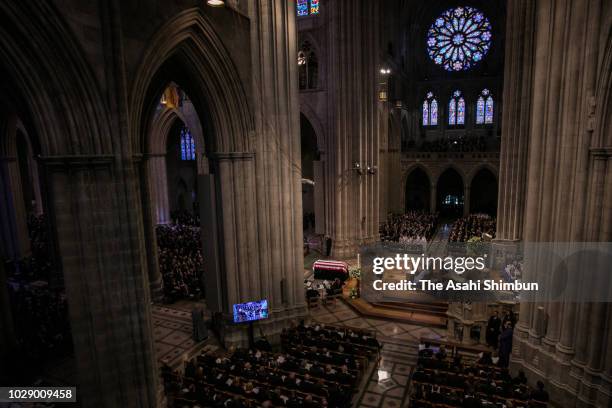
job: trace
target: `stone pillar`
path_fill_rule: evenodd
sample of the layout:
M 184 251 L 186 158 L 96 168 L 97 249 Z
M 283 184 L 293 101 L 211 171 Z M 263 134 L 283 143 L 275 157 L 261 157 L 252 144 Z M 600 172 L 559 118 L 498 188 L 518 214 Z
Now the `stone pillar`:
M 170 222 L 169 205 L 167 179 L 166 158 L 164 153 L 147 155 L 147 159 L 146 163 L 149 187 L 154 219 L 153 219 L 156 224 L 166 224 Z
M 470 186 L 467 182 L 464 186 L 464 204 L 463 215 L 467 217 L 470 213 L 470 200 L 471 188 Z
M 504 83 L 503 95 L 504 107 L 501 120 L 502 132 L 500 155 L 500 167 L 498 197 L 497 227 L 496 238 L 502 240 L 521 240 L 523 233 L 524 211 L 526 192 L 527 160 L 531 114 L 531 90 L 533 82 L 532 66 L 535 29 L 534 25 L 535 9 L 534 3 L 527 0 L 513 0 L 508 2 L 507 8 Z
M 79 398 L 83 407 L 157 407 L 159 375 L 153 346 L 150 301 L 147 274 L 143 273 L 142 236 L 139 231 L 141 215 L 137 204 L 137 178 L 132 175 L 130 168 L 119 167 L 114 156 L 79 156 L 42 157 L 42 160 L 58 245 L 59 257 L 64 274 L 77 368 Z
M 227 307 L 236 302 L 267 298 L 271 309 L 270 318 L 258 323 L 271 340 L 294 319 L 302 318 L 306 311 L 303 284 L 303 235 L 301 211 L 301 166 L 298 93 L 297 86 L 297 37 L 294 2 L 275 0 L 258 0 L 249 3 L 249 16 L 251 21 L 252 79 L 255 137 L 249 138 L 254 144 L 244 152 L 218 152 L 212 158 L 222 223 L 224 271 L 227 281 Z M 243 334 L 234 332 L 228 334 L 226 343 L 238 343 L 246 339 Z
M 2 157 L 0 160 L 0 187 L 4 198 L 2 206 L 5 219 L 2 223 L 2 240 L 3 244 L 1 250 L 3 255 L 10 259 L 17 259 L 30 254 L 30 242 L 27 224 L 27 212 L 23 198 L 21 180 L 18 162 L 16 157 Z
M 430 212 L 434 214 L 437 210 L 437 184 L 435 183 L 431 183 L 430 194 Z
M 600 32 L 607 30 L 602 1 L 594 0 L 575 2 L 570 0 L 531 2 L 524 0 L 508 1 L 506 63 L 501 161 L 498 238 L 511 240 L 521 238 L 527 242 L 574 242 L 607 241 L 599 233 L 609 214 L 603 211 L 602 200 L 606 184 L 601 165 L 593 152 L 609 146 L 609 126 L 602 125 L 610 114 L 606 107 L 609 96 L 609 70 L 600 66 L 607 57 L 600 52 L 610 53 Z M 522 303 L 515 338 L 519 356 L 514 362 L 528 373 L 529 378 L 546 380 L 554 401 L 563 406 L 608 406 L 610 395 L 602 391 L 604 342 L 607 334 L 607 307 L 600 304 L 541 301 L 536 304 Z M 513 220 L 523 218 L 524 223 L 518 226 Z M 595 98 L 596 87 L 601 93 L 600 99 Z M 526 273 L 537 275 L 539 268 Z M 524 277 L 529 281 L 533 275 Z
M 327 9 L 329 43 L 327 68 L 330 129 L 326 151 L 330 153 L 331 183 L 331 195 L 333 211 L 331 234 L 333 242 L 332 255 L 338 258 L 354 257 L 359 244 L 374 241 L 378 238 L 379 212 L 379 172 L 368 173 L 367 168 L 379 167 L 379 113 L 377 87 L 385 78 L 380 77 L 379 30 L 377 25 L 380 2 L 361 0 L 354 1 L 340 0 L 329 3 Z M 353 168 L 355 163 L 359 163 L 363 172 L 360 176 Z
M 167 215 L 167 209 L 168 197 L 166 189 L 166 180 L 165 157 L 162 155 L 146 155 L 141 162 L 139 157 L 135 161 L 135 165 L 139 166 L 140 171 L 141 201 L 143 210 L 145 241 L 147 265 L 151 297 L 154 302 L 162 302 L 164 297 L 163 288 L 163 280 L 159 266 L 159 257 L 156 232 L 156 226 L 160 224 L 159 214 L 164 212 L 160 211 L 165 201 Z M 164 196 L 160 198 L 160 190 L 165 192 Z

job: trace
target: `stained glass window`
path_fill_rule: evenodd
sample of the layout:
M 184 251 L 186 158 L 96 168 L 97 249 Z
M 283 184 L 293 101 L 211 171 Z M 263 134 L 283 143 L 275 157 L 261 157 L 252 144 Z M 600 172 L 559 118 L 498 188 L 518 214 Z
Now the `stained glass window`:
M 477 100 L 476 107 L 476 124 L 492 124 L 494 116 L 494 101 L 491 94 L 489 90 L 485 88 L 481 93 Z
M 481 11 L 471 7 L 457 7 L 448 10 L 441 14 L 433 23 L 428 31 L 427 40 L 428 54 L 435 64 L 439 65 L 448 71 L 460 71 L 469 69 L 483 59 L 491 47 L 491 24 Z
M 300 17 L 310 15 L 315 15 L 319 13 L 319 0 L 297 0 L 296 7 L 297 16 Z
M 481 95 L 477 100 L 476 109 L 476 123 L 479 124 L 483 124 L 484 122 L 484 108 L 485 104 L 484 99 Z
M 438 107 L 437 102 L 432 92 L 428 92 L 426 98 L 423 103 L 422 110 L 422 126 L 433 126 L 437 125 L 437 111 Z
M 457 103 L 457 124 L 462 126 L 465 122 L 465 102 L 463 97 L 460 97 Z
M 435 98 L 431 101 L 430 110 L 430 125 L 434 126 L 437 125 L 438 119 L 438 104 Z
M 305 16 L 309 14 L 308 0 L 297 0 L 297 15 L 300 16 Z
M 181 146 L 181 160 L 187 161 L 196 159 L 196 155 L 195 142 L 193 137 L 188 127 L 182 127 L 180 136 Z
M 490 96 L 486 99 L 485 104 L 485 123 L 489 124 L 494 122 L 493 121 L 493 98 Z
M 318 14 L 319 12 L 319 0 L 311 0 L 310 10 L 310 14 Z
M 456 123 L 456 101 L 453 97 L 449 102 L 448 113 L 448 121 L 449 125 L 455 125 Z
M 460 91 L 456 89 L 453 94 L 449 102 L 448 109 L 448 124 L 452 126 L 459 125 L 463 125 L 465 122 L 465 101 Z

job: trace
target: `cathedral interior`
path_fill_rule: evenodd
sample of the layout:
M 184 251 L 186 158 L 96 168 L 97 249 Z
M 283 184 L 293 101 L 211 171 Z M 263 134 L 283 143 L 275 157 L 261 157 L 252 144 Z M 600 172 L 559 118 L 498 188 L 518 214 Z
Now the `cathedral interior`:
M 612 407 L 612 279 L 611 272 L 612 215 L 612 2 L 608 0 L 53 0 L 1 0 L 0 17 L 0 405 L 11 407 L 362 407 L 366 408 L 537 407 Z M 390 269 L 376 282 L 369 256 L 400 251 L 447 259 L 484 254 L 486 273 L 508 284 L 539 281 L 541 293 L 530 295 L 506 286 L 485 297 L 454 297 L 423 290 L 379 291 L 377 285 L 447 279 L 452 273 L 434 265 L 407 273 Z M 59 395 L 27 393 L 33 390 L 65 390 Z

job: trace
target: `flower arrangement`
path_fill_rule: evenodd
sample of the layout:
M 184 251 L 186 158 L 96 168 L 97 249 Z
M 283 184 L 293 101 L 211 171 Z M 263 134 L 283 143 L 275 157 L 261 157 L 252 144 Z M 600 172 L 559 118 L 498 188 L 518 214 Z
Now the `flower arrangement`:
M 352 279 L 360 279 L 361 273 L 361 269 L 357 267 L 354 267 L 349 269 L 349 277 Z

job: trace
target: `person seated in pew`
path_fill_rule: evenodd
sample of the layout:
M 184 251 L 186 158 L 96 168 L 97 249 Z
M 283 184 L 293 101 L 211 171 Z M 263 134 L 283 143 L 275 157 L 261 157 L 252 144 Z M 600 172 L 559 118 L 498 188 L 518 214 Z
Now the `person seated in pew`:
M 446 349 L 444 345 L 440 345 L 440 346 L 437 353 L 435 353 L 435 357 L 439 360 L 445 360 L 447 357 Z
M 549 401 L 549 396 L 548 392 L 544 389 L 544 383 L 541 381 L 537 381 L 537 389 L 532 392 L 530 398 L 531 399 L 535 401 L 546 403 Z
M 430 344 L 426 342 L 425 344 L 420 344 L 419 347 L 418 357 L 421 358 L 421 357 L 428 358 L 432 357 L 434 353 L 434 351 L 430 346 Z

